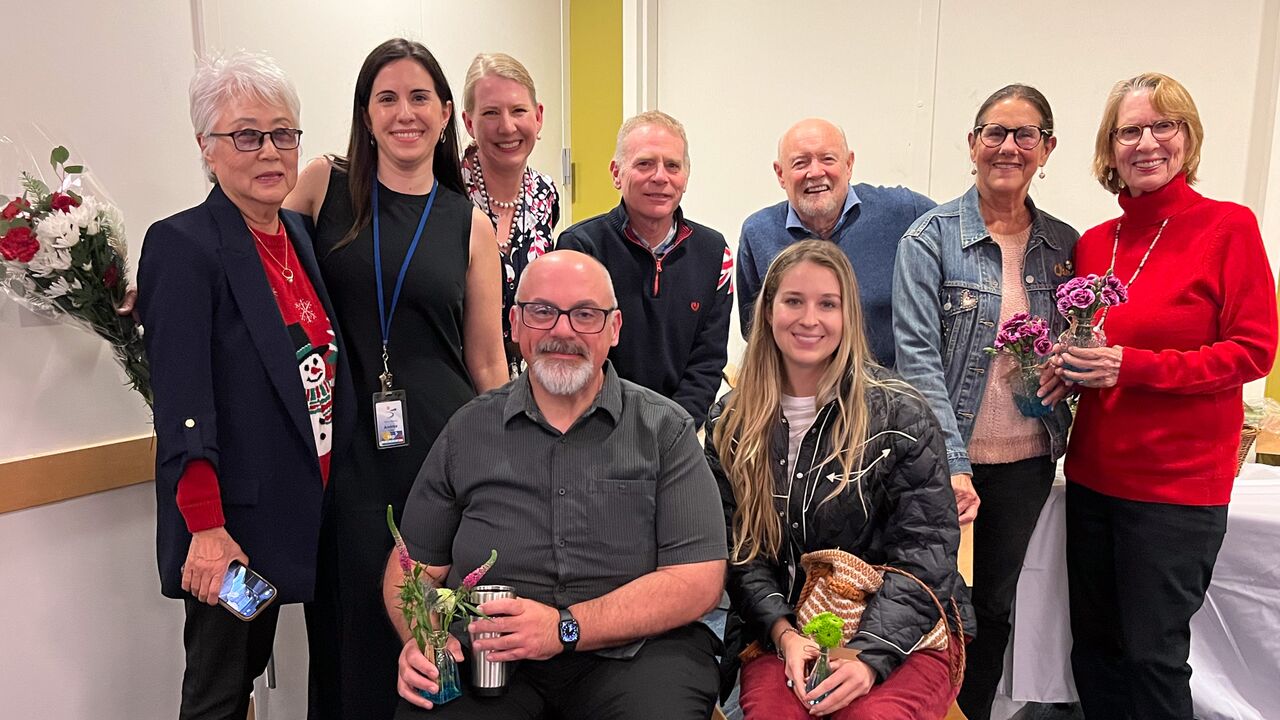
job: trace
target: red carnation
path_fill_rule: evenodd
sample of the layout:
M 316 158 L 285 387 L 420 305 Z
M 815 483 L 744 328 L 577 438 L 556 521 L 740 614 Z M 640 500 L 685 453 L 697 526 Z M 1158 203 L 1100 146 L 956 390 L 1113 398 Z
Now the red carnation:
M 79 205 L 79 201 L 70 195 L 62 193 L 53 193 L 50 197 L 50 202 L 52 210 L 64 212 L 69 212 L 70 209 Z
M 11 229 L 0 240 L 0 254 L 7 260 L 12 261 L 16 260 L 23 263 L 30 262 L 41 246 L 28 227 L 19 226 Z
M 7 219 L 13 219 L 20 213 L 29 208 L 30 204 L 23 198 L 19 197 L 11 200 L 0 212 L 0 218 Z
M 113 263 L 106 269 L 102 279 L 105 287 L 110 289 L 115 287 L 119 279 L 119 270 L 117 265 Z

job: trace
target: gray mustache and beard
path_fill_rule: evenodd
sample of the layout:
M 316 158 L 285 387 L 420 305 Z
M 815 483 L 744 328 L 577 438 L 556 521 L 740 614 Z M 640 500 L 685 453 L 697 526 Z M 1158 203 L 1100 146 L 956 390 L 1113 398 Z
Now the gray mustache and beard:
M 539 353 L 551 353 L 574 354 L 580 356 L 582 360 L 569 360 L 536 356 L 530 365 L 530 369 L 541 385 L 552 395 L 572 395 L 583 389 L 599 368 L 593 367 L 588 357 L 588 349 L 585 345 L 569 341 L 547 338 L 536 345 L 535 350 Z

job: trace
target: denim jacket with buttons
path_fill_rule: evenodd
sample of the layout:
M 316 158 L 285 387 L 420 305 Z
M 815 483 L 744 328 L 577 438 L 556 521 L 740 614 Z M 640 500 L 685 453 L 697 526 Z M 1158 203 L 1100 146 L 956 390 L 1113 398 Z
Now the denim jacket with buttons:
M 983 349 L 994 344 L 1000 319 L 1003 271 L 1001 250 L 991 236 L 980 213 L 978 191 L 975 185 L 959 198 L 935 208 L 918 219 L 902 238 L 897 255 L 893 288 L 894 330 L 898 372 L 927 398 L 942 427 L 951 474 L 972 473 L 967 447 L 986 387 L 992 357 Z M 1056 287 L 1074 277 L 1073 253 L 1079 235 L 1071 226 L 1039 210 L 1026 198 L 1033 223 L 1025 251 L 1023 275 L 1030 313 L 1048 319 L 1054 340 L 1067 326 L 1055 305 Z M 1041 418 L 1049 437 L 1051 458 L 1055 460 L 1065 452 L 1066 437 L 1071 418 L 1065 403 L 1059 402 L 1052 413 Z

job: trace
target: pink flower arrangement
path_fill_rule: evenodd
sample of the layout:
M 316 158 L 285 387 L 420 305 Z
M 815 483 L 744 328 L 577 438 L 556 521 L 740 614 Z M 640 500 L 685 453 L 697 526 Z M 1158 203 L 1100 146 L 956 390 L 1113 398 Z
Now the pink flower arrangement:
M 1065 318 L 1089 321 L 1101 308 L 1114 306 L 1128 302 L 1128 293 L 1125 284 L 1109 272 L 1101 276 L 1094 274 L 1075 278 L 1059 286 L 1056 292 L 1057 309 Z
M 438 588 L 423 579 L 425 565 L 412 559 L 394 520 L 394 510 L 389 504 L 386 515 L 387 523 L 393 537 L 400 566 L 405 575 L 404 583 L 400 587 L 400 609 L 421 652 L 425 653 L 432 635 L 444 637 L 455 618 L 486 617 L 473 602 L 473 592 L 485 575 L 496 564 L 497 552 L 491 549 L 489 559 L 467 575 L 458 589 Z M 443 640 L 438 646 L 443 647 Z
M 1053 342 L 1050 336 L 1048 323 L 1042 318 L 1020 311 L 1001 324 L 993 346 L 984 349 L 992 355 L 1002 352 L 1010 353 L 1022 364 L 1037 362 L 1037 356 L 1047 356 L 1052 350 Z

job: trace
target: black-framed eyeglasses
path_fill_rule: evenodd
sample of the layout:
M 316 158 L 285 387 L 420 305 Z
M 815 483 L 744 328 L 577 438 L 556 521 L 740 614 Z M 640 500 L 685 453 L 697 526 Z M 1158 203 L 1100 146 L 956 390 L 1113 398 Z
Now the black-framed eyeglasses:
M 1161 142 L 1169 140 L 1176 136 L 1185 122 L 1180 120 L 1162 119 L 1150 124 L 1142 125 L 1128 125 L 1117 128 L 1111 131 L 1114 138 L 1123 145 L 1134 145 L 1140 142 L 1144 131 L 1149 128 L 1154 139 Z
M 587 306 L 581 306 L 564 310 L 549 304 L 534 302 L 517 302 L 516 304 L 521 310 L 521 317 L 523 324 L 532 329 L 549 330 L 555 326 L 562 315 L 568 316 L 571 329 L 582 334 L 598 334 L 604 330 L 608 315 L 618 308 L 602 308 Z
M 273 144 L 279 150 L 289 150 L 296 149 L 299 145 L 303 130 L 292 128 L 278 128 L 265 132 L 250 128 L 227 133 L 207 133 L 207 136 L 216 137 L 230 137 L 237 151 L 248 152 L 259 150 L 263 145 L 265 137 L 270 136 Z
M 974 127 L 974 133 L 986 147 L 999 148 L 1011 132 L 1014 136 L 1014 141 L 1017 146 L 1025 150 L 1033 150 L 1038 146 L 1043 138 L 1052 137 L 1053 131 L 1044 129 L 1035 125 L 1026 125 L 1015 128 L 1006 127 L 995 123 L 988 123 Z

